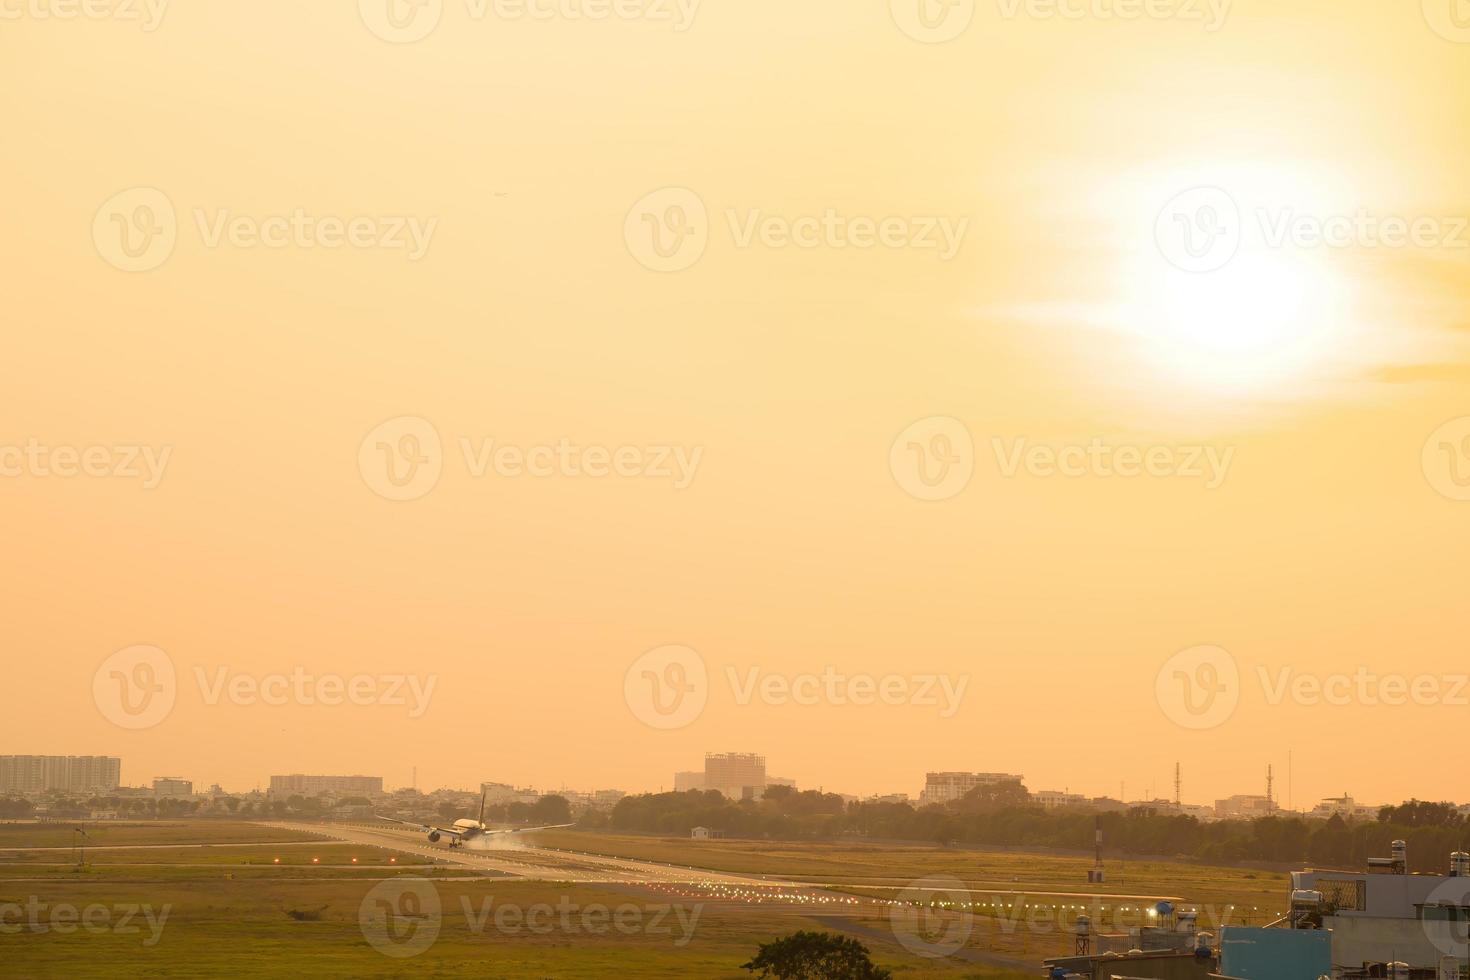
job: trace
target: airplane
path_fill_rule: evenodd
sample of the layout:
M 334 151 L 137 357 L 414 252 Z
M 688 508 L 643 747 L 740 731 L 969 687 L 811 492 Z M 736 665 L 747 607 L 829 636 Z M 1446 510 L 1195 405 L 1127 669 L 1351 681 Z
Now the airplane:
M 466 818 L 456 820 L 450 828 L 443 828 L 411 821 L 393 820 L 392 822 L 414 827 L 427 833 L 427 838 L 430 843 L 437 843 L 444 837 L 448 837 L 450 848 L 462 846 L 466 842 L 484 836 L 496 836 L 531 832 L 540 830 L 561 829 L 574 825 L 568 824 L 494 831 L 490 830 L 484 822 L 486 795 L 483 791 L 478 820 L 473 820 Z

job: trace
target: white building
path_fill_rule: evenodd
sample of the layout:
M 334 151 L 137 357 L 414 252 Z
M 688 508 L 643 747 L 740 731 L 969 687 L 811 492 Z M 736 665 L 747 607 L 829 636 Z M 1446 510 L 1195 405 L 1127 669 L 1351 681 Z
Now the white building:
M 1042 790 L 1032 794 L 1032 800 L 1047 809 L 1054 809 L 1063 807 L 1084 806 L 1089 802 L 1084 795 L 1052 790 Z
M 1346 820 L 1363 819 L 1376 819 L 1379 808 L 1359 805 L 1351 796 L 1345 795 L 1341 797 L 1324 799 L 1314 807 L 1308 816 L 1319 819 L 1327 819 L 1338 816 Z
M 1305 913 L 1320 919 L 1320 927 L 1332 931 L 1332 963 L 1340 969 L 1360 969 L 1364 963 L 1406 962 L 1412 970 L 1436 970 L 1445 954 L 1459 952 L 1462 958 L 1466 947 L 1466 924 L 1470 917 L 1470 855 L 1445 856 L 1445 874 L 1407 874 L 1407 854 L 1398 843 L 1393 858 L 1374 860 L 1365 872 L 1308 871 L 1292 873 L 1292 914 Z
M 973 789 L 984 786 L 994 786 L 1007 783 L 1023 783 L 1024 776 L 999 773 L 949 772 L 931 772 L 926 774 L 926 785 L 919 798 L 920 805 L 952 802 L 962 798 Z

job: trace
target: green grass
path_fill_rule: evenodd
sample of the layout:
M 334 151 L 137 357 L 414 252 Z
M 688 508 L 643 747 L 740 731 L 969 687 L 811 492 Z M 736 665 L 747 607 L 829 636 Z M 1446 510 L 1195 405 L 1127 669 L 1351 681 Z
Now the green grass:
M 689 923 L 698 899 L 641 891 L 480 880 L 438 883 L 443 913 L 437 940 L 422 954 L 401 961 L 381 954 L 366 941 L 357 916 L 371 885 L 344 881 L 298 882 L 48 883 L 23 893 L 0 882 L 0 902 L 25 902 L 32 893 L 49 908 L 61 904 L 149 905 L 157 918 L 168 908 L 156 945 L 144 945 L 154 935 L 145 919 L 139 917 L 140 932 L 23 933 L 5 938 L 5 976 L 23 978 L 200 977 L 265 978 L 298 975 L 320 978 L 389 977 L 622 978 L 632 980 L 679 975 L 703 978 L 749 978 L 740 968 L 759 942 L 803 928 L 820 929 L 821 925 L 784 909 L 704 903 L 690 934 L 675 916 L 666 916 L 653 933 L 641 927 L 629 934 L 589 931 L 578 915 L 590 905 L 636 908 L 641 922 L 651 926 L 660 906 L 682 903 Z M 929 964 L 904 954 L 894 943 L 873 943 L 874 956 L 902 977 L 939 977 L 1007 980 L 1027 976 L 946 962 Z M 493 909 L 507 903 L 524 908 L 540 904 L 556 909 L 564 900 L 574 908 L 569 931 L 554 920 L 550 934 L 532 934 L 511 918 L 496 927 Z M 494 904 L 482 930 L 472 923 L 487 899 Z
M 534 834 L 526 844 L 750 874 L 832 882 L 832 891 L 861 897 L 857 905 L 807 907 L 737 900 L 694 886 L 557 885 L 483 876 L 458 866 L 429 866 L 416 856 L 251 825 L 199 821 L 109 825 L 92 834 L 120 850 L 90 850 L 85 870 L 70 865 L 70 851 L 0 851 L 0 902 L 110 908 L 126 903 L 170 910 L 157 944 L 143 945 L 150 932 L 122 934 L 113 930 L 0 934 L 6 978 L 233 977 L 476 977 L 640 980 L 653 977 L 748 978 L 739 968 L 762 942 L 802 929 L 846 932 L 859 938 L 901 980 L 926 977 L 1011 980 L 1038 975 L 1037 967 L 1011 972 L 953 958 L 934 961 L 914 957 L 897 942 L 886 901 L 915 879 L 940 875 L 959 879 L 978 892 L 966 953 L 973 958 L 1010 957 L 1034 965 L 1071 947 L 1070 924 L 1084 898 L 1063 898 L 1056 893 L 1099 891 L 1099 907 L 1141 909 L 1151 902 L 1121 896 L 1176 896 L 1192 903 L 1262 909 L 1254 922 L 1281 904 L 1287 887 L 1284 875 L 1166 863 L 1109 864 L 1110 883 L 1098 890 L 1086 886 L 1087 859 L 1037 854 L 874 844 L 713 841 L 558 832 Z M 461 904 L 467 898 L 472 912 L 487 898 L 498 905 L 629 905 L 641 909 L 673 903 L 701 910 L 688 944 L 676 945 L 675 936 L 555 927 L 543 936 L 517 928 L 475 927 Z M 357 917 L 364 901 L 383 881 L 407 875 L 432 878 L 443 907 L 437 939 L 423 954 L 399 960 L 381 954 L 365 938 Z M 67 846 L 66 835 L 55 826 L 21 829 L 0 825 L 0 848 L 22 838 L 39 846 Z M 1041 927 L 1026 925 L 1040 914 Z
M 71 821 L 60 823 L 0 823 L 0 850 L 11 848 L 72 847 L 78 838 L 73 829 L 80 827 L 86 832 L 88 847 L 284 842 L 314 840 L 309 835 L 248 822 L 228 821 Z M 8 855 L 0 853 L 0 859 L 8 859 Z

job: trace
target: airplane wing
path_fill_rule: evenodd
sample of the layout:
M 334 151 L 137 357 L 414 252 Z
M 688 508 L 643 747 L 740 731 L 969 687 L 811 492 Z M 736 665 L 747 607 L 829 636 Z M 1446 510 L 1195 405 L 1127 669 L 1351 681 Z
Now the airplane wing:
M 554 825 L 535 827 L 519 828 L 503 830 L 494 832 L 496 835 L 507 834 L 517 834 L 528 833 L 538 831 L 569 828 L 575 824 L 564 824 L 562 825 Z

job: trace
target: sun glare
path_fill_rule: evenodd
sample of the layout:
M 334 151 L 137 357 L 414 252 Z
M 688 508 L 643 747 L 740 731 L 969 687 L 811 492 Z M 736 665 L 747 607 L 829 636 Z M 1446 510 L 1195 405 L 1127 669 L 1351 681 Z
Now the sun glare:
M 1335 197 L 1328 182 L 1296 163 L 1273 169 L 1254 164 L 1195 173 L 1185 168 L 1140 179 L 1122 199 L 1132 202 L 1132 222 L 1146 215 L 1152 227 L 1146 234 L 1141 227 L 1120 269 L 1116 285 L 1123 328 L 1137 338 L 1143 358 L 1185 383 L 1240 390 L 1275 399 L 1297 397 L 1315 380 L 1332 374 L 1346 338 L 1353 333 L 1354 289 L 1342 256 L 1327 248 L 1299 248 L 1275 232 L 1289 216 L 1333 214 Z M 1221 251 L 1210 255 L 1211 242 Z
M 1237 256 L 1227 267 L 1207 274 L 1187 272 L 1158 259 L 1145 261 L 1127 277 L 1134 293 L 1127 305 L 1130 325 L 1144 343 L 1148 358 L 1192 380 L 1267 390 L 1293 381 L 1303 382 L 1333 359 L 1336 341 L 1347 332 L 1352 284 L 1322 256 L 1275 250 L 1261 250 Z

